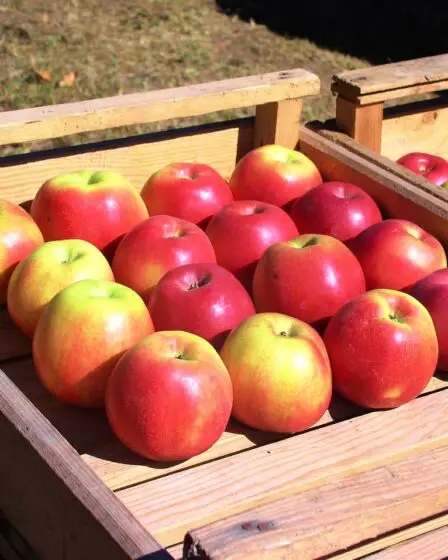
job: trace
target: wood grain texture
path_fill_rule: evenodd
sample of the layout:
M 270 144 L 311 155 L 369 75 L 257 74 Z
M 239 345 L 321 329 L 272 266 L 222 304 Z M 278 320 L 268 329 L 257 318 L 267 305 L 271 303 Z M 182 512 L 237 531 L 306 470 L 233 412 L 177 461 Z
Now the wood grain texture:
M 0 180 L 2 197 L 20 204 L 32 199 L 44 181 L 58 174 L 84 169 L 112 169 L 124 175 L 140 190 L 150 175 L 166 165 L 175 161 L 197 161 L 213 166 L 225 177 L 229 177 L 238 159 L 253 146 L 253 119 L 244 119 L 237 121 L 230 121 L 224 125 L 211 125 L 157 134 L 151 134 L 120 141 L 107 142 L 64 150 L 55 150 L 35 156 L 17 156 L 0 158 Z
M 417 454 L 442 446 L 448 446 L 448 406 L 446 390 L 421 398 L 398 409 L 373 413 L 318 429 L 198 467 L 122 490 L 117 495 L 142 524 L 149 529 L 164 546 L 177 542 L 189 528 L 202 525 L 303 490 L 345 477 L 395 461 L 405 456 Z
M 0 113 L 0 145 L 27 142 L 34 140 L 54 138 L 76 133 L 99 130 L 126 125 L 156 122 L 171 119 L 196 116 L 218 111 L 255 106 L 295 98 L 318 94 L 320 87 L 319 78 L 313 73 L 300 69 L 239 78 L 143 93 L 137 93 L 79 102 L 11 111 Z
M 367 540 L 371 540 L 419 521 L 442 514 L 448 507 L 448 482 L 442 474 L 448 467 L 448 446 L 422 454 L 339 481 L 289 497 L 189 532 L 186 538 L 186 547 L 190 558 L 202 558 L 236 560 L 241 558 L 247 560 L 264 558 L 275 559 L 282 558 L 308 560 L 325 557 Z
M 360 107 L 351 101 L 346 100 L 342 97 L 338 97 L 336 103 L 336 121 L 338 128 L 360 143 L 379 153 L 381 152 L 383 112 L 383 103 L 377 103 Z
M 437 237 L 444 243 L 448 243 L 448 232 L 446 225 L 448 218 L 448 205 L 446 201 L 434 195 L 434 191 L 423 190 L 410 181 L 404 179 L 398 174 L 390 171 L 390 160 L 385 160 L 388 164 L 383 167 L 360 155 L 362 146 L 357 151 L 349 150 L 346 146 L 329 139 L 327 133 L 318 132 L 308 129 L 301 129 L 300 134 L 300 150 L 312 159 L 319 169 L 325 180 L 337 180 L 355 183 L 368 192 L 380 205 L 385 216 L 401 218 L 416 222 L 422 227 Z
M 170 553 L 174 560 L 183 560 L 184 556 L 183 555 L 183 541 L 182 543 L 174 545 L 168 548 L 166 551 Z
M 446 526 L 430 532 L 369 556 L 366 560 L 410 560 L 414 559 L 423 560 L 442 560 L 447 558 L 448 554 L 448 528 Z
M 411 152 L 422 152 L 431 153 L 448 159 L 448 106 L 447 106 L 415 113 L 405 112 L 399 116 L 387 118 L 383 121 L 382 142 L 382 154 L 390 158 L 395 161 L 401 156 Z
M 284 146 L 288 148 L 295 149 L 299 140 L 299 128 L 302 103 L 302 99 L 292 99 L 275 103 L 271 103 L 257 106 L 256 110 L 254 140 L 254 147 L 270 144 L 276 144 Z
M 422 93 L 446 88 L 448 84 L 448 53 L 434 56 L 365 68 L 339 73 L 333 77 L 332 91 L 342 95 L 347 99 L 361 103 L 368 103 L 386 100 L 404 95 L 412 95 L 416 93 Z
M 82 461 L 77 453 L 8 378 L 0 369 L 0 449 L 0 486 L 8 491 L 0 491 L 0 509 L 40 557 L 50 560 L 89 558 L 127 559 L 148 558 L 169 558 L 154 538 L 142 528 L 111 492 Z

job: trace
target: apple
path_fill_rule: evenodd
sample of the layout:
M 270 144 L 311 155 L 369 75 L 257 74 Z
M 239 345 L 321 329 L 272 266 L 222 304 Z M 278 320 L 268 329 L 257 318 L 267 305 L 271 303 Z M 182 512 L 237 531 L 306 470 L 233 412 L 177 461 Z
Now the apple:
M 17 204 L 0 198 L 0 304 L 5 304 L 6 302 L 8 284 L 12 273 L 17 265 L 35 249 L 39 246 L 43 244 L 44 240 L 42 234 L 31 216 L 21 207 Z
M 156 330 L 179 330 L 196 334 L 209 341 L 215 348 L 219 350 L 230 331 L 238 325 L 242 320 L 255 313 L 254 305 L 249 295 L 242 285 L 229 271 L 214 263 L 194 263 L 184 265 L 169 271 L 164 275 L 152 291 L 148 306 Z
M 61 240 L 47 242 L 38 247 L 16 267 L 9 282 L 7 294 L 7 305 L 8 311 L 13 321 L 28 337 L 32 338 L 38 321 L 46 305 L 57 293 L 70 284 L 85 279 L 114 280 L 113 272 L 107 260 L 100 250 L 90 243 L 83 240 Z M 68 316 L 66 320 L 71 321 Z
M 140 195 L 130 182 L 120 174 L 112 171 L 101 171 L 87 170 L 58 175 L 46 181 L 39 189 L 32 203 L 30 212 L 43 234 L 45 240 L 49 241 L 76 238 L 90 242 L 102 251 L 110 260 L 121 237 L 137 224 L 149 216 Z
M 222 208 L 210 221 L 205 230 L 213 246 L 218 264 L 232 272 L 250 293 L 252 289 L 252 280 L 256 264 L 268 247 L 277 242 L 289 240 L 298 236 L 297 229 L 289 215 L 283 210 L 271 204 L 255 201 L 236 201 Z
M 32 345 L 33 359 L 39 377 L 49 392 L 62 402 L 83 407 L 103 407 L 107 382 L 114 367 L 123 353 L 154 331 L 150 315 L 143 300 L 131 289 L 111 281 L 86 279 L 75 283 L 61 290 L 47 305 L 38 323 Z
M 238 162 L 231 176 L 229 183 L 235 200 L 255 200 L 272 204 L 288 210 L 291 203 L 311 189 L 322 183 L 322 178 L 317 167 L 309 158 L 299 151 L 293 150 L 280 145 L 270 144 L 251 150 Z
M 437 335 L 430 315 L 423 305 L 410 295 L 396 290 L 376 289 L 360 295 L 343 306 L 330 320 L 323 337 L 329 355 L 333 377 L 333 385 L 335 390 L 349 400 L 365 408 L 378 409 L 394 408 L 403 405 L 418 396 L 430 380 L 436 368 L 438 356 Z
M 444 183 L 448 181 L 448 162 L 442 157 L 431 154 L 418 152 L 413 152 L 402 156 L 397 161 L 397 163 L 424 177 L 433 183 L 440 186 Z
M 332 392 L 332 381 L 330 364 L 324 344 L 318 333 L 308 324 L 283 314 L 273 313 L 260 313 L 246 319 L 229 335 L 220 353 L 222 359 L 231 377 L 234 397 L 232 415 L 239 421 L 251 427 L 271 432 L 288 433 L 300 432 L 314 425 L 323 415 L 328 408 Z
M 330 236 L 306 234 L 289 241 L 277 243 L 268 248 L 258 263 L 255 271 L 253 283 L 253 298 L 258 312 L 278 312 L 297 318 L 320 329 L 339 308 L 352 298 L 365 291 L 365 281 L 361 266 L 351 251 L 340 241 Z
M 205 233 L 196 225 L 186 220 L 164 215 L 150 217 L 132 229 L 121 241 L 115 253 L 112 263 L 112 268 L 116 281 L 121 283 L 131 288 L 144 298 L 147 303 L 152 290 L 166 272 L 181 265 L 191 263 L 215 263 L 216 259 L 212 244 Z
M 362 232 L 354 239 L 347 244 L 360 262 L 365 274 L 367 289 L 384 288 L 388 289 L 403 290 L 434 271 L 447 266 L 446 254 L 442 245 L 435 237 L 425 231 L 418 225 L 406 220 L 398 219 L 388 219 L 371 226 Z
M 429 312 L 433 321 L 437 334 L 439 349 L 439 353 L 438 368 L 444 371 L 448 371 L 448 268 L 444 268 L 436 271 L 423 278 L 417 282 L 406 291 L 421 303 L 422 303 Z
M 290 214 L 301 234 L 308 233 L 315 233 L 329 235 L 335 237 L 341 241 L 345 242 L 355 237 L 366 228 L 382 220 L 381 212 L 373 199 L 359 187 L 353 184 L 335 181 L 325 182 L 308 192 L 297 200 L 292 206 Z
M 150 335 L 126 352 L 115 367 L 109 379 L 106 394 L 106 413 L 113 431 L 123 444 L 143 457 L 157 461 L 183 461 L 205 451 L 217 441 L 225 429 L 230 416 L 232 404 L 232 384 L 228 373 L 216 350 L 205 340 L 196 335 L 180 331 L 161 331 Z
M 213 168 L 205 164 L 180 162 L 170 164 L 153 174 L 147 181 L 142 189 L 141 194 L 150 216 L 163 214 L 184 219 L 204 227 L 210 218 L 225 205 L 233 201 L 233 196 L 228 184 L 220 174 Z

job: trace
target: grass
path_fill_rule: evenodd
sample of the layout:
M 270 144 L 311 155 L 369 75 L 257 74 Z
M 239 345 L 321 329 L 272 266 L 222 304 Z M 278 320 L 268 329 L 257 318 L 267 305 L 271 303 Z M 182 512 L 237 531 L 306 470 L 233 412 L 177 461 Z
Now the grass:
M 322 80 L 323 95 L 304 104 L 304 119 L 323 119 L 333 115 L 334 103 L 328 88 L 331 76 L 338 71 L 367 65 L 367 61 L 318 46 L 306 38 L 290 37 L 271 31 L 267 26 L 222 13 L 213 0 L 65 0 L 61 2 L 45 0 L 3 0 L 0 9 L 0 111 L 67 102 L 169 87 L 299 67 L 304 67 L 319 74 Z M 170 128 L 181 124 L 173 121 L 66 138 L 32 145 L 33 149 L 77 143 L 81 141 Z M 186 125 L 246 115 L 251 111 L 230 111 L 187 120 Z M 72 72 L 77 76 L 74 83 L 65 87 L 59 84 L 64 76 Z M 8 151 L 26 151 L 31 146 L 11 146 Z

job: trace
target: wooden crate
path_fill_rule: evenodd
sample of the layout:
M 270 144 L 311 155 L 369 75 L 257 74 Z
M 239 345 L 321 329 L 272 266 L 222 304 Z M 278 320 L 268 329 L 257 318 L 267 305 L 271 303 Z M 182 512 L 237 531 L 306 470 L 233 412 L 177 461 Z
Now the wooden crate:
M 3 310 L 0 323 L 0 553 L 9 559 L 34 558 L 57 560 L 181 558 L 183 548 L 186 558 L 240 559 L 279 558 L 359 558 L 374 552 L 373 558 L 440 558 L 440 551 L 448 550 L 448 485 L 445 474 L 448 463 L 448 420 L 447 379 L 436 374 L 421 397 L 396 410 L 367 413 L 335 396 L 320 424 L 304 433 L 287 437 L 251 430 L 233 422 L 212 449 L 181 464 L 162 465 L 143 460 L 124 448 L 113 435 L 101 410 L 84 410 L 60 404 L 49 395 L 37 379 L 29 353 L 29 342 L 19 335 Z M 151 172 L 174 160 L 194 160 L 211 164 L 228 177 L 238 159 L 254 146 L 273 142 L 300 149 L 317 164 L 326 180 L 337 179 L 358 183 L 374 197 L 388 215 L 414 220 L 447 243 L 448 205 L 401 178 L 299 124 L 301 97 L 319 92 L 319 78 L 301 70 L 169 90 L 0 114 L 0 143 L 21 142 L 122 125 L 185 116 L 238 107 L 257 106 L 254 118 L 45 152 L 6 157 L 0 160 L 1 196 L 22 203 L 31 200 L 42 181 L 55 174 L 80 168 L 113 168 L 129 177 L 140 188 Z
M 425 179 L 395 163 L 398 158 L 410 152 L 426 152 L 448 158 L 448 54 L 441 55 L 343 72 L 333 77 L 332 90 L 336 96 L 336 119 L 325 123 L 323 129 L 325 135 L 375 163 L 402 177 L 444 201 L 448 201 L 448 193 Z M 428 94 L 434 94 L 432 99 L 419 100 Z

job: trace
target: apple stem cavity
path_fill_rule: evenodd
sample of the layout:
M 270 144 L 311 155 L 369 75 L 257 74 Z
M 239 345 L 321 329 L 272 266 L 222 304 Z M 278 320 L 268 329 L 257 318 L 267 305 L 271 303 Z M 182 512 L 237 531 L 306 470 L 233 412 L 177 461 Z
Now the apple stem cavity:
M 70 251 L 69 252 L 67 256 L 64 260 L 61 261 L 61 264 L 70 264 L 82 258 L 83 254 L 78 252 Z
M 209 274 L 205 274 L 200 280 L 189 285 L 187 291 L 191 291 L 209 284 L 211 280 L 211 275 Z
M 311 237 L 303 246 L 302 244 L 302 248 L 304 248 L 316 245 L 318 244 L 318 238 L 316 237 Z
M 389 315 L 389 319 L 396 322 L 401 323 L 405 323 L 404 318 L 400 316 L 393 312 L 392 311 Z

